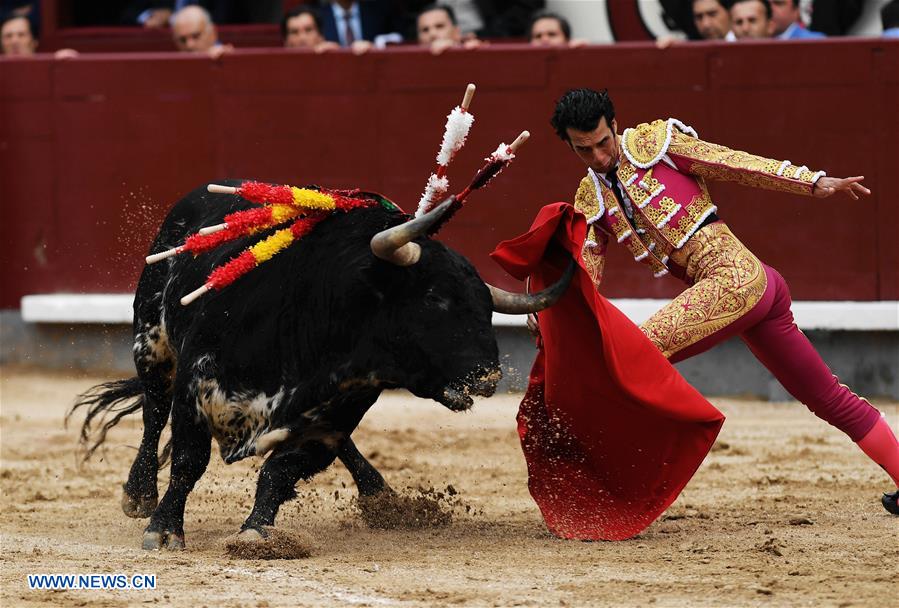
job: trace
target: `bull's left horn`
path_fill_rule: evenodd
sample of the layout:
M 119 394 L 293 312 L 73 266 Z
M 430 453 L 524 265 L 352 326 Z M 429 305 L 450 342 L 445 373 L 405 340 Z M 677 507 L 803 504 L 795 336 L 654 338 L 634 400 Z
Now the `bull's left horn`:
M 400 266 L 409 266 L 418 262 L 421 252 L 420 246 L 412 241 L 416 238 L 426 235 L 428 231 L 442 216 L 456 199 L 451 196 L 426 214 L 400 225 L 382 231 L 373 236 L 370 243 L 373 254 L 379 258 Z
M 506 314 L 528 314 L 541 311 L 553 305 L 564 294 L 570 283 L 575 271 L 576 265 L 575 261 L 571 260 L 568 266 L 558 281 L 549 287 L 539 292 L 532 294 L 519 294 L 506 291 L 487 284 L 492 296 L 494 311 Z

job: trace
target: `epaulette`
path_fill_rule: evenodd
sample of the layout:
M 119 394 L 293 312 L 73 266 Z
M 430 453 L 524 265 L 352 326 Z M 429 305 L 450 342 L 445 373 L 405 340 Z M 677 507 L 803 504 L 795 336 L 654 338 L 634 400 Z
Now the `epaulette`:
M 605 208 L 602 201 L 602 196 L 590 174 L 581 180 L 581 182 L 575 196 L 575 208 L 579 211 L 584 214 L 590 224 L 598 220 L 605 212 Z
M 671 142 L 673 128 L 677 128 L 681 132 L 693 137 L 698 137 L 695 130 L 676 119 L 670 118 L 666 120 L 659 119 L 650 123 L 643 123 L 633 128 L 625 129 L 622 138 L 622 150 L 630 163 L 637 167 L 646 169 L 658 163 L 666 153 Z

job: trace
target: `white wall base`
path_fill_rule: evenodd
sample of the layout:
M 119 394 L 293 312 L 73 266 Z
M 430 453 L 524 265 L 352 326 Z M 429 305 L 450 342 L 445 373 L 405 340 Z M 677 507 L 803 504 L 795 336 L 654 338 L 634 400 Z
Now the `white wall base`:
M 132 323 L 133 294 L 51 294 L 24 296 L 21 302 L 21 313 L 24 322 L 37 323 Z M 792 308 L 798 326 L 804 330 L 824 329 L 828 330 L 899 331 L 899 301 L 794 301 Z M 660 299 L 612 299 L 612 303 L 620 309 L 636 324 L 642 323 L 669 301 Z M 524 326 L 526 318 L 522 315 L 493 314 L 494 326 Z

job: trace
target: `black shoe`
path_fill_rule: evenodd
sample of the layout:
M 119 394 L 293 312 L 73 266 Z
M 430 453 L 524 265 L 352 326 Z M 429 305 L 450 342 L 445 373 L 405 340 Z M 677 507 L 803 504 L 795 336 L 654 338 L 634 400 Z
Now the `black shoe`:
M 884 507 L 887 511 L 895 515 L 899 515 L 899 489 L 897 491 L 891 494 L 884 493 L 881 500 Z

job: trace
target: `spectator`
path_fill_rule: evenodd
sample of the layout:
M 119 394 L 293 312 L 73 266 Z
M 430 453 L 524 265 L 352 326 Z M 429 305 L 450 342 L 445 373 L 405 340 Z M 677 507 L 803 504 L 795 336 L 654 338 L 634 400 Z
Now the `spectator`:
M 769 0 L 734 0 L 731 5 L 730 14 L 732 29 L 738 40 L 772 38 L 774 30 L 774 24 L 772 20 L 772 9 Z
M 402 36 L 397 32 L 395 12 L 389 0 L 331 0 L 321 13 L 322 33 L 326 40 L 338 43 L 342 47 L 347 47 L 357 54 L 365 52 L 373 46 L 381 47 L 392 42 L 402 42 Z
M 457 24 L 454 11 L 449 6 L 437 5 L 429 5 L 420 12 L 417 18 L 417 32 L 419 45 L 429 46 L 433 54 L 440 54 L 448 48 L 455 46 L 462 46 L 466 48 L 476 48 L 481 45 L 481 41 L 475 38 L 463 41 L 461 32 Z
M 805 28 L 801 20 L 800 13 L 799 0 L 770 0 L 772 16 L 771 18 L 774 24 L 774 37 L 782 39 L 806 39 L 825 38 L 826 36 L 819 32 L 812 32 Z
M 737 39 L 731 29 L 731 19 L 727 8 L 722 0 L 692 0 L 693 21 L 702 40 L 724 40 L 731 41 Z
M 233 46 L 220 43 L 218 39 L 217 31 L 209 13 L 204 8 L 197 6 L 187 6 L 175 12 L 171 20 L 172 36 L 178 50 L 182 52 L 205 53 L 215 59 L 225 53 L 233 51 Z
M 890 38 L 899 38 L 899 0 L 892 0 L 881 8 L 881 19 L 883 31 L 882 36 Z
M 8 56 L 26 57 L 35 55 L 39 42 L 33 33 L 30 21 L 27 17 L 15 14 L 3 20 L 0 26 L 0 47 L 3 55 Z M 66 48 L 57 50 L 54 54 L 55 59 L 66 59 L 78 56 L 78 52 L 73 49 Z
M 36 54 L 38 43 L 37 39 L 33 36 L 30 23 L 26 17 L 20 16 L 13 16 L 4 20 L 0 29 L 0 43 L 2 43 L 2 49 L 3 55 L 12 56 L 30 56 Z
M 528 38 L 533 13 L 545 7 L 545 0 L 440 0 L 440 4 L 452 9 L 463 40 L 478 38 Z M 407 0 L 402 4 L 414 15 L 419 14 L 424 6 L 435 0 Z
M 538 11 L 532 18 L 529 30 L 529 44 L 537 46 L 569 46 L 574 47 L 586 45 L 586 40 L 572 40 L 570 23 L 563 17 L 555 13 L 544 11 Z
M 118 3 L 123 6 L 119 11 L 118 21 L 127 25 L 142 25 L 147 28 L 161 28 L 167 26 L 173 12 L 190 5 L 198 5 L 207 10 L 213 22 L 221 24 L 266 23 L 278 23 L 284 12 L 282 0 L 129 0 Z M 107 2 L 96 2 L 84 2 L 78 3 L 75 19 L 85 25 L 113 24 L 115 20 L 115 12 L 110 10 Z
M 282 38 L 286 48 L 306 48 L 321 52 L 340 48 L 336 42 L 327 41 L 322 34 L 322 25 L 320 15 L 314 8 L 307 6 L 299 6 L 289 11 L 282 20 L 281 25 Z

